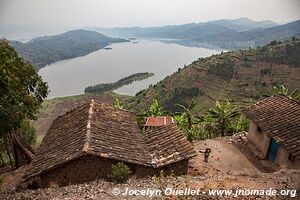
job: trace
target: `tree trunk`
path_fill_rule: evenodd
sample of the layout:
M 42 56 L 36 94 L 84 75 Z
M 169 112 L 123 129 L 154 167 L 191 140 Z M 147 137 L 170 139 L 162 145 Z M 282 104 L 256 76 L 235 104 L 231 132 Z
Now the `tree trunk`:
M 5 164 L 3 157 L 2 158 L 2 153 L 0 152 L 1 165 L 1 166 Z
M 12 160 L 10 153 L 10 149 L 8 148 L 7 139 L 4 135 L 3 138 L 3 139 L 6 150 L 9 158 L 10 164 L 12 168 L 13 170 L 14 168 Z
M 29 164 L 32 160 L 34 156 L 34 152 L 32 148 L 21 141 L 21 139 L 18 134 L 14 133 L 16 132 L 11 132 L 10 136 L 12 144 L 13 151 L 14 155 L 16 168 L 18 168 L 24 165 Z

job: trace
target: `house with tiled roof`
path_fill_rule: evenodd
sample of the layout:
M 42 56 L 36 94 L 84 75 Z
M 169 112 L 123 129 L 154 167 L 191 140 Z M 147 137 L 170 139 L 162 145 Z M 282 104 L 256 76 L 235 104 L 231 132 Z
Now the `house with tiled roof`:
M 300 102 L 283 95 L 275 95 L 258 102 L 242 111 L 250 120 L 250 124 L 248 138 L 262 154 L 264 158 L 279 165 L 294 168 L 300 168 Z
M 112 164 L 122 162 L 129 166 L 134 176 L 138 177 L 152 176 L 159 173 L 162 169 L 166 174 L 172 171 L 175 175 L 187 174 L 188 162 L 191 157 L 195 156 L 195 152 L 193 147 L 174 123 L 163 124 L 152 129 L 146 129 L 142 133 L 132 113 L 112 107 L 106 104 L 96 102 L 92 100 L 92 102 L 79 107 L 70 111 L 54 120 L 39 148 L 34 159 L 23 177 L 23 183 L 28 186 L 46 187 L 53 182 L 59 185 L 65 185 L 75 183 L 80 183 L 94 180 L 99 178 L 110 179 Z

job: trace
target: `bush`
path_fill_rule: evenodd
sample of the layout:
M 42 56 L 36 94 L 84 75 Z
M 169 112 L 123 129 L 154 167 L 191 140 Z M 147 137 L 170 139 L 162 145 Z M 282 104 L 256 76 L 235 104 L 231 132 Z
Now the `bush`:
M 132 172 L 131 172 L 129 167 L 125 164 L 122 162 L 117 163 L 116 165 L 112 165 L 112 177 L 113 181 L 117 182 L 118 183 L 123 183 L 127 181 L 129 176 Z
M 187 139 L 191 142 L 194 140 L 201 140 L 208 139 L 212 139 L 219 136 L 219 135 L 217 132 L 216 125 L 213 123 L 206 122 L 202 122 L 202 123 L 195 125 L 193 125 L 191 129 L 184 129 L 184 133 L 186 134 Z

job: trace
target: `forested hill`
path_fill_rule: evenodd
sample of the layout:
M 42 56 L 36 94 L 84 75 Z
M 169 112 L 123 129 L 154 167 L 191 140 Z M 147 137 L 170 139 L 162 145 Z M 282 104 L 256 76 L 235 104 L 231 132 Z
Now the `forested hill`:
M 265 46 L 254 49 L 234 51 L 211 56 L 206 58 L 200 58 L 189 65 L 169 76 L 155 85 L 151 86 L 146 90 L 139 92 L 131 103 L 134 108 L 145 109 L 151 102 L 154 97 L 166 108 L 172 111 L 176 110 L 175 102 L 185 105 L 189 104 L 192 98 L 196 98 L 198 103 L 196 110 L 205 110 L 214 105 L 215 101 L 229 99 L 235 104 L 242 106 L 249 104 L 251 99 L 258 100 L 266 96 L 272 95 L 272 89 L 274 85 L 283 84 L 287 86 L 290 90 L 300 87 L 300 39 L 295 39 L 283 42 L 273 42 Z
M 231 49 L 246 49 L 250 46 L 253 47 L 265 45 L 274 40 L 282 40 L 290 38 L 294 36 L 300 36 L 300 20 L 281 25 L 275 23 L 270 21 L 262 21 L 258 22 L 245 18 L 241 18 L 237 19 L 225 19 L 200 23 L 193 23 L 181 25 L 172 25 L 160 27 L 151 27 L 145 28 L 139 27 L 117 28 L 110 29 L 100 28 L 90 28 L 92 29 L 111 36 L 133 37 L 150 38 L 159 38 L 163 41 L 171 43 L 177 43 L 182 45 L 199 47 Z
M 50 36 L 39 37 L 32 40 L 26 43 L 22 43 L 17 41 L 11 41 L 12 46 L 15 48 L 19 55 L 31 62 L 37 69 L 39 69 L 49 64 L 60 60 L 72 58 L 86 55 L 92 52 L 102 48 L 112 43 L 119 42 L 123 42 L 128 41 L 123 39 L 109 37 L 94 31 L 80 30 L 73 30 L 58 35 Z

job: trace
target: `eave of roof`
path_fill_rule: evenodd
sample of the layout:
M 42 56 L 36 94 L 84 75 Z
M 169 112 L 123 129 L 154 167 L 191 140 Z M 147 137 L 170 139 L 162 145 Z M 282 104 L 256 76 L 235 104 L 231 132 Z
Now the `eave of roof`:
M 274 95 L 259 102 L 241 111 L 249 118 L 267 134 L 280 144 L 282 144 L 288 151 L 290 153 L 296 157 L 300 159 L 300 102 L 283 95 Z

